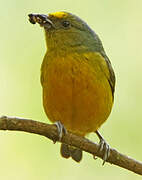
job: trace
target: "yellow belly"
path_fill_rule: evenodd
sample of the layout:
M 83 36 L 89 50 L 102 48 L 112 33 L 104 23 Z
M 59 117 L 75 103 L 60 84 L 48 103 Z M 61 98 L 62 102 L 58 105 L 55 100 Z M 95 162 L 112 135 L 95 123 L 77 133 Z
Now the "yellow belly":
M 113 100 L 110 86 L 104 74 L 100 69 L 100 68 L 97 64 L 92 66 L 89 62 L 78 55 L 72 56 L 67 56 L 63 58 L 57 57 L 53 60 L 48 63 L 44 63 L 42 66 L 41 76 L 42 80 L 43 92 L 43 103 L 45 111 L 50 121 L 54 122 L 57 121 L 61 121 L 67 130 L 79 135 L 83 136 L 89 133 L 97 130 L 101 125 L 108 117 L 111 111 Z

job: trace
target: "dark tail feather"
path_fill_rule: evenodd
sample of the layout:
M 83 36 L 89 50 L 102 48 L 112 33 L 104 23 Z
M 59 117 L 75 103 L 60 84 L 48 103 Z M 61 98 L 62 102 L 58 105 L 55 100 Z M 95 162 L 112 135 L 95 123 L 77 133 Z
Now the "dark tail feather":
M 62 157 L 67 158 L 69 158 L 71 156 L 70 153 L 69 146 L 65 144 L 62 143 L 61 145 L 60 152 L 62 156 Z
M 62 157 L 66 158 L 73 157 L 71 158 L 77 162 L 80 162 L 82 158 L 82 150 L 79 149 L 68 145 L 66 144 L 61 144 L 61 149 L 60 150 Z
M 82 150 L 79 149 L 71 146 L 69 148 L 70 152 L 70 156 L 73 157 L 71 158 L 77 162 L 80 162 L 82 158 Z

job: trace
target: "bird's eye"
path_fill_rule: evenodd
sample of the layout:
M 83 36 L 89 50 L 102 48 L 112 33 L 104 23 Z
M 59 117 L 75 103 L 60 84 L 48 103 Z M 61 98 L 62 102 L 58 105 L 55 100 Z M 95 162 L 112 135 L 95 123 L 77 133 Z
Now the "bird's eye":
M 69 27 L 70 26 L 70 22 L 68 21 L 63 21 L 62 24 L 64 27 Z

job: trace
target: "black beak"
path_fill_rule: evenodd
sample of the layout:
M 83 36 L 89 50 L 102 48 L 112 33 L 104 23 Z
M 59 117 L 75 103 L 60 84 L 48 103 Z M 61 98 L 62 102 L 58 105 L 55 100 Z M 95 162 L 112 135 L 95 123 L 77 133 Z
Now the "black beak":
M 47 15 L 39 14 L 29 14 L 28 17 L 29 15 L 29 19 L 30 23 L 35 24 L 37 23 L 41 25 L 40 26 L 44 27 L 49 28 L 52 26 L 53 28 L 53 23 L 52 22 L 48 17 Z

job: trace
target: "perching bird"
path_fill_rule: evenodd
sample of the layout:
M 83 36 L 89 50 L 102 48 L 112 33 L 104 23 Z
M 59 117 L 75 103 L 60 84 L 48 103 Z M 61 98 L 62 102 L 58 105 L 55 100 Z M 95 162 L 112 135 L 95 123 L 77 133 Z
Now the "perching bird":
M 94 131 L 98 136 L 100 140 L 100 150 L 105 149 L 104 157 L 103 158 L 105 163 L 109 155 L 109 146 L 98 131 L 100 127 L 107 119 L 111 111 L 114 99 L 115 77 L 111 64 L 105 52 L 100 39 L 96 33 L 82 20 L 78 17 L 68 12 L 57 12 L 46 15 L 40 14 L 29 14 L 29 19 L 32 24 L 38 23 L 44 28 L 47 47 L 47 51 L 43 60 L 41 68 L 41 82 L 43 90 L 43 103 L 44 109 L 50 121 L 56 122 L 61 137 L 63 128 L 79 136 L 84 136 Z M 71 158 L 78 162 L 82 159 L 82 150 L 65 144 L 61 144 L 61 155 L 66 158 L 73 157 Z

